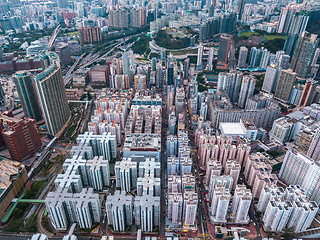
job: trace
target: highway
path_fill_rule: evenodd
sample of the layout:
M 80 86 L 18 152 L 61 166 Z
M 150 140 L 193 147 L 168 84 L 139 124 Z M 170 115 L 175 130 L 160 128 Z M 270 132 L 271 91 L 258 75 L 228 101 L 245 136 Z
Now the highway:
M 80 61 L 86 53 L 83 53 L 80 57 L 76 59 L 76 60 L 72 66 L 68 71 L 65 77 L 64 78 L 64 84 L 67 85 L 71 80 L 73 76 L 73 72 L 76 67 Z
M 64 78 L 64 83 L 65 85 L 69 84 L 72 79 L 74 70 L 75 70 L 78 64 L 80 68 L 84 68 L 88 67 L 93 64 L 100 61 L 106 60 L 108 55 L 114 51 L 115 49 L 119 47 L 131 38 L 145 33 L 140 33 L 135 35 L 118 39 L 119 43 L 115 43 L 107 47 L 111 47 L 111 48 L 108 52 L 101 56 L 99 52 L 98 52 L 94 54 L 90 53 L 84 58 L 83 58 L 86 53 L 84 53 L 78 58 L 76 60 L 72 66 L 68 71 Z
M 99 61 L 106 60 L 109 54 L 115 50 L 115 49 L 119 47 L 133 37 L 135 37 L 144 34 L 144 32 L 141 33 L 137 34 L 127 37 L 125 37 L 118 39 L 119 43 L 115 43 L 111 45 L 112 47 L 108 52 L 103 55 L 99 57 L 100 56 L 95 56 L 94 58 L 90 60 L 86 63 L 80 66 L 83 68 L 84 68 L 91 65 L 92 64 Z M 109 45 L 108 47 L 110 47 Z

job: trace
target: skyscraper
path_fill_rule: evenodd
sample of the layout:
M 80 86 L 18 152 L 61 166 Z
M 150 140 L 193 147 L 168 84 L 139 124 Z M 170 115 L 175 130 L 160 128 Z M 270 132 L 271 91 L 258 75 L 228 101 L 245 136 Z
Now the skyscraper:
M 238 1 L 238 20 L 241 20 L 242 19 L 242 15 L 244 10 L 245 0 L 242 0 Z
M 320 161 L 320 128 L 318 128 L 315 133 L 313 137 L 313 139 L 308 150 L 308 151 L 307 155 L 311 158 L 316 161 Z
M 3 89 L 1 84 L 0 87 L 0 107 L 4 106 L 6 103 L 4 90 Z
M 281 71 L 278 83 L 276 87 L 276 89 L 274 97 L 284 102 L 288 102 L 290 97 L 291 92 L 294 84 L 295 84 L 296 80 L 296 76 L 297 74 L 290 69 L 286 69 L 288 70 L 283 70 Z
M 299 37 L 299 35 L 295 34 L 296 35 L 292 34 L 294 35 L 290 35 L 286 38 L 285 43 L 283 49 L 287 55 L 292 56 L 293 54 L 293 52 L 295 48 L 295 46 Z
M 224 68 L 226 69 L 228 66 L 228 58 L 230 49 L 231 39 L 231 35 L 225 34 L 220 36 L 220 42 L 218 52 L 217 60 L 218 62 L 217 67 Z
M 243 75 L 240 71 L 230 71 L 229 73 L 223 72 L 219 73 L 217 85 L 217 91 L 225 91 L 229 97 L 232 103 L 238 101 L 239 93 Z
M 198 48 L 197 63 L 197 67 L 198 69 L 202 69 L 202 63 L 203 53 L 203 49 L 204 47 L 202 43 L 200 43 Z
M 121 191 L 117 190 L 114 195 L 108 195 L 106 201 L 106 212 L 108 225 L 112 225 L 115 232 L 116 231 L 121 231 L 121 232 L 125 231 L 125 230 L 127 226 L 131 226 L 133 222 L 133 211 L 132 206 L 133 198 L 131 195 L 127 195 L 126 196 L 125 191 L 119 192 Z
M 320 54 L 320 48 L 317 48 L 316 50 L 311 64 L 312 66 L 317 64 Z
M 244 46 L 240 47 L 240 48 L 238 60 L 238 66 L 239 68 L 243 68 L 246 67 L 246 61 L 248 53 L 248 49 Z
M 276 88 L 279 76 L 280 70 L 275 64 L 270 64 L 272 65 L 268 66 L 266 72 L 262 88 L 262 90 L 267 92 L 270 93 L 274 92 Z
M 309 170 L 311 165 L 313 164 L 313 160 L 299 152 L 297 152 L 293 150 L 289 151 L 288 150 L 283 161 L 283 163 L 279 173 L 279 178 L 283 180 L 287 183 L 291 185 L 299 185 L 301 186 Z
M 249 63 L 249 67 L 253 68 L 259 66 L 260 61 L 261 57 L 261 54 L 262 50 L 255 47 L 252 47 L 250 51 Z
M 42 51 L 39 55 L 43 63 L 44 71 L 37 75 L 34 79 L 35 87 L 39 97 L 40 104 L 46 124 L 46 127 L 50 135 L 54 136 L 60 132 L 66 124 L 71 116 L 71 113 L 68 104 L 65 92 L 64 85 L 63 77 L 61 71 L 59 58 L 56 53 Z
M 17 89 L 17 91 L 19 95 L 20 102 L 22 106 L 25 116 L 29 117 L 38 121 L 42 119 L 41 110 L 38 100 L 38 97 L 36 93 L 31 75 L 26 71 L 20 71 L 13 75 L 13 80 Z
M 123 68 L 123 73 L 126 75 L 130 74 L 129 73 L 129 69 L 130 65 L 128 56 L 128 52 L 126 49 L 123 53 L 123 57 L 122 57 L 124 69 Z
M 214 48 L 210 48 L 209 53 L 207 65 L 207 68 L 210 70 L 212 70 L 213 63 L 214 53 Z
M 231 196 L 230 191 L 230 190 L 226 188 L 222 185 L 217 185 L 214 190 L 211 206 L 211 218 L 213 221 L 220 222 L 226 222 L 226 217 L 229 204 Z
M 299 10 L 291 6 L 287 6 L 287 7 L 282 8 L 280 16 L 279 23 L 277 28 L 277 32 L 290 35 L 295 34 L 301 35 L 305 30 L 308 23 L 309 17 L 309 13 L 306 11 L 297 12 Z
M 41 139 L 37 129 L 35 120 L 27 118 L 23 119 L 18 119 L 2 114 L 0 117 L 0 127 L 2 134 L 3 139 L 10 153 L 11 159 L 16 161 L 20 161 L 28 157 L 36 152 L 42 145 Z
M 306 81 L 298 106 L 303 107 L 309 106 L 312 102 L 314 98 L 316 86 L 317 86 L 318 82 L 312 79 L 310 79 Z
M 305 30 L 307 26 L 309 18 L 309 13 L 306 11 L 302 11 L 302 12 L 292 15 L 290 21 L 290 25 L 287 34 L 296 34 L 301 35 Z
M 307 32 L 303 32 L 300 38 L 299 38 L 295 47 L 294 53 L 292 58 L 291 67 L 292 70 L 297 73 L 297 76 L 305 78 L 309 77 L 311 64 L 315 53 L 316 48 L 319 42 L 319 40 L 315 34 L 311 34 Z
M 232 203 L 231 210 L 233 216 L 235 216 L 235 221 L 239 223 L 245 223 L 249 221 L 249 217 L 248 214 L 252 199 L 252 194 L 250 189 L 247 189 L 245 185 L 237 185 L 235 191 Z
M 139 196 L 135 197 L 134 203 L 135 219 L 135 224 L 144 232 L 151 232 L 153 231 L 155 227 L 159 227 L 160 223 L 160 197 L 158 197 L 147 195 L 142 195 L 144 196 Z
M 289 63 L 290 61 L 290 56 L 286 54 L 284 54 L 279 57 L 278 66 L 282 69 L 288 69 L 290 65 Z
M 102 40 L 101 27 L 96 27 L 86 26 L 82 28 L 79 28 L 79 40 L 81 45 L 85 43 L 89 43 L 98 42 Z
M 167 85 L 174 85 L 174 80 L 173 82 L 174 74 L 174 68 L 172 64 L 170 64 L 167 68 L 167 75 L 166 73 L 167 77 Z
M 238 103 L 239 107 L 244 108 L 246 103 L 247 99 L 248 98 L 253 95 L 255 87 L 256 82 L 256 78 L 251 75 L 247 75 L 243 77 L 241 87 Z

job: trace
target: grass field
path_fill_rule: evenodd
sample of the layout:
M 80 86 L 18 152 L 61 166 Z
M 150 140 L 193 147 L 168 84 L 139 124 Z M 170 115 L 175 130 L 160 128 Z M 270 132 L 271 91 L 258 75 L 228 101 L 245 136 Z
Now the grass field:
M 275 35 L 269 34 L 271 35 L 263 35 L 263 37 L 269 41 L 272 40 L 279 38 L 282 39 L 286 39 L 286 36 L 279 35 Z M 257 32 L 241 32 L 241 36 L 243 37 L 247 37 L 248 38 L 252 36 L 261 36 L 261 34 Z
M 78 35 L 78 31 L 73 31 L 75 32 L 71 32 L 67 33 L 68 36 L 73 37 L 76 35 Z
M 265 35 L 264 38 L 266 38 L 268 41 L 276 39 L 286 39 L 286 36 L 278 35 Z
M 241 36 L 244 37 L 259 36 L 260 36 L 260 34 L 256 32 L 241 32 Z
M 197 54 L 198 50 L 196 49 L 187 49 L 183 50 L 173 51 L 175 50 L 166 51 L 169 53 L 167 53 L 168 55 L 171 51 L 173 55 L 180 55 L 193 54 Z

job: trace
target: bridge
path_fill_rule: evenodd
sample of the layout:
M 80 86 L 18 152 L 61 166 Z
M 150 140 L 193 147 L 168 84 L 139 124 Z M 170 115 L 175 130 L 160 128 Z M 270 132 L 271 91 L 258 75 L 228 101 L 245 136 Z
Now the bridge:
M 55 40 L 60 30 L 60 25 L 58 25 L 53 32 L 53 33 L 49 41 L 48 48 L 49 46 L 49 49 L 52 47 Z
M 19 198 L 15 198 L 11 201 L 14 203 L 12 206 L 5 215 L 2 219 L 1 222 L 3 223 L 7 223 L 11 216 L 14 210 L 18 204 L 18 203 L 22 202 L 27 203 L 45 203 L 45 200 L 35 199 L 23 199 L 23 198 L 25 194 L 23 193 L 22 193 Z

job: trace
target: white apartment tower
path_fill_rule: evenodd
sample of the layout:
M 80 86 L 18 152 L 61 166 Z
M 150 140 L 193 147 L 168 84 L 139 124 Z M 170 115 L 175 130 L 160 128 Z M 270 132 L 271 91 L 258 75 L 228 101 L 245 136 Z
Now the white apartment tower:
M 246 104 L 247 99 L 251 96 L 253 95 L 255 87 L 256 82 L 256 78 L 254 76 L 250 75 L 245 75 L 247 76 L 243 76 L 240 92 L 238 103 L 239 107 L 244 108 Z
M 114 231 L 118 231 L 122 232 L 126 230 L 126 227 L 132 225 L 133 223 L 133 211 L 132 207 L 133 201 L 133 197 L 130 195 L 126 195 L 124 191 L 121 192 L 117 190 L 114 195 L 108 195 L 106 201 L 106 211 L 107 221 L 108 225 L 112 225 L 114 230 Z
M 168 208 L 167 212 L 168 216 L 168 219 L 172 221 L 172 223 L 181 223 L 182 219 L 183 201 L 183 197 L 182 193 L 175 192 L 173 193 L 168 193 Z
M 142 195 L 144 196 L 139 196 L 135 197 L 134 203 L 135 219 L 135 224 L 144 232 L 152 232 L 154 228 L 154 227 L 158 227 L 160 224 L 160 197 L 158 197 L 147 195 Z
M 136 187 L 137 181 L 137 162 L 133 162 L 131 158 L 124 158 L 120 161 L 117 161 L 115 165 L 115 170 L 116 186 L 121 188 L 122 191 L 130 192 L 132 189 Z
M 281 198 L 275 198 L 271 200 L 270 200 L 268 204 L 265 212 L 263 218 L 264 226 L 267 231 L 270 231 L 279 232 L 286 228 L 287 222 L 288 222 L 293 209 L 292 203 Z
M 235 189 L 238 181 L 239 175 L 241 170 L 241 166 L 239 162 L 233 159 L 231 161 L 231 159 L 226 162 L 225 171 L 225 175 L 229 175 L 233 178 L 233 182 L 232 189 Z
M 232 202 L 231 211 L 236 223 L 247 223 L 249 220 L 248 213 L 251 203 L 252 199 L 252 195 L 250 189 L 247 189 L 245 185 L 237 185 L 235 191 Z
M 187 189 L 189 190 L 185 190 L 183 196 L 183 222 L 185 226 L 194 226 L 195 224 L 196 217 L 197 211 L 198 201 L 198 197 L 197 193 L 195 193 L 194 189 Z
M 245 46 L 241 46 L 240 48 L 238 60 L 238 67 L 241 68 L 245 68 L 246 66 L 246 62 L 248 54 L 248 50 Z
M 217 185 L 214 190 L 211 206 L 211 217 L 212 221 L 222 223 L 226 222 L 227 212 L 231 196 L 230 191 L 229 189 L 225 188 L 225 186 L 221 185 Z

